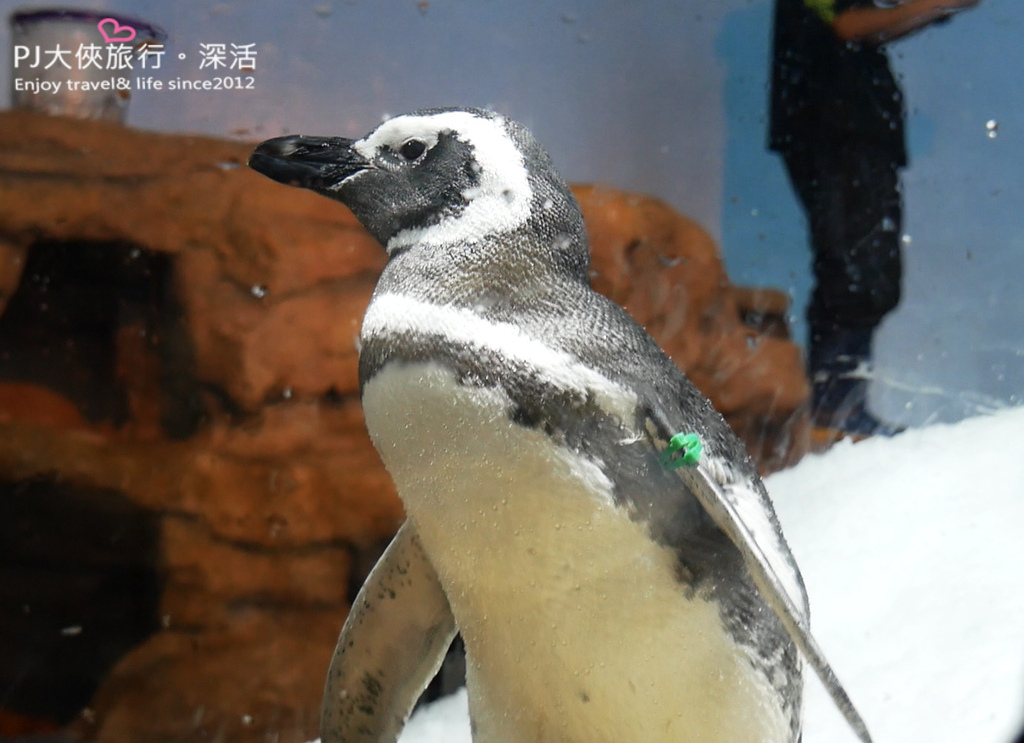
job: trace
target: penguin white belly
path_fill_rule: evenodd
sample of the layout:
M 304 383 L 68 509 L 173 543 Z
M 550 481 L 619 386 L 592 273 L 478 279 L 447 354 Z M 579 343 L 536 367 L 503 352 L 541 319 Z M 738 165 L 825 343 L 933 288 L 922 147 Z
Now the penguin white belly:
M 612 500 L 610 483 L 598 465 L 559 447 L 541 431 L 516 426 L 507 418 L 508 401 L 502 390 L 460 386 L 452 372 L 437 365 L 390 363 L 366 384 L 362 397 L 368 428 L 440 578 L 467 646 L 469 696 L 476 743 L 639 743 L 697 741 L 704 743 L 781 743 L 790 741 L 790 728 L 767 681 L 721 624 L 717 607 L 687 593 L 676 579 L 676 555 L 650 540 L 644 524 L 633 522 Z

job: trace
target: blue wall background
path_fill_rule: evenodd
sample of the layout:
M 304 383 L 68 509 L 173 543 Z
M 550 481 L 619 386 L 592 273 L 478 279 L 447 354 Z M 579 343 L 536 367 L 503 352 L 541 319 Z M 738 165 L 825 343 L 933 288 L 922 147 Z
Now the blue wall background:
M 494 107 L 530 125 L 570 180 L 598 182 L 657 195 L 702 223 L 718 239 L 734 282 L 783 287 L 793 296 L 793 326 L 802 340 L 802 316 L 810 285 L 804 222 L 777 158 L 764 149 L 771 0 L 429 0 L 327 0 L 286 3 L 260 0 L 230 2 L 143 0 L 87 3 L 71 0 L 66 5 L 129 14 L 160 24 L 169 33 L 164 68 L 152 74 L 162 80 L 210 77 L 198 69 L 199 43 L 254 43 L 258 53 L 255 91 L 136 92 L 129 117 L 131 125 L 154 130 L 199 132 L 252 140 L 288 132 L 361 135 L 385 115 L 433 105 L 467 104 Z M 1024 163 L 1024 6 L 1014 0 L 985 0 L 950 23 L 894 44 L 890 51 L 907 93 L 912 164 L 905 174 L 906 279 L 903 305 L 885 321 L 877 339 L 878 378 L 872 388 L 872 404 L 883 415 L 910 424 L 949 419 L 1020 401 L 1024 389 L 1024 221 L 1021 215 Z M 11 56 L 0 57 L 0 85 L 12 79 Z M 0 11 L 34 6 L 3 0 Z M 7 27 L 0 29 L 0 48 L 10 48 Z M 998 121 L 998 135 L 990 139 L 985 125 Z

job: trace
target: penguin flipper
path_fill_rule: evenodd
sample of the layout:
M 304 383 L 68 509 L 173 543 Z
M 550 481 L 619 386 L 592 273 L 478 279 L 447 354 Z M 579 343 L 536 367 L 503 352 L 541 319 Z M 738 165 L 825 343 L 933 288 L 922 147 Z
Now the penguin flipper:
M 765 601 L 777 616 L 793 642 L 820 679 L 834 702 L 862 743 L 873 743 L 866 725 L 810 631 L 807 612 L 797 605 L 797 600 L 787 588 L 767 556 L 765 546 L 760 543 L 742 515 L 741 503 L 746 507 L 760 500 L 752 493 L 744 493 L 745 484 L 741 482 L 722 484 L 710 472 L 706 463 L 698 462 L 696 466 L 680 466 L 675 471 L 709 516 L 738 549 L 754 582 Z M 649 417 L 646 426 L 655 447 L 660 453 L 667 449 L 671 430 Z M 780 543 L 786 557 L 792 560 L 785 543 Z M 656 416 L 663 421 L 667 419 L 663 416 Z
M 321 711 L 321 734 L 323 743 L 392 743 L 396 741 L 419 696 L 437 672 L 456 633 L 455 620 L 433 567 L 423 550 L 413 524 L 407 519 L 375 566 L 357 596 L 342 630 L 328 671 Z

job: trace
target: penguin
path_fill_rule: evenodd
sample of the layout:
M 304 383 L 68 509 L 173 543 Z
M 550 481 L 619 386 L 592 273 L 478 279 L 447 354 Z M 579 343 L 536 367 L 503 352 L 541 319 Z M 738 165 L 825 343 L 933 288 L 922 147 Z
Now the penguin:
M 389 255 L 362 322 L 358 376 L 367 429 L 397 489 L 408 518 L 365 583 L 346 622 L 328 672 L 321 719 L 323 743 L 394 741 L 457 631 L 465 641 L 471 731 L 475 743 L 797 743 L 801 738 L 802 665 L 810 662 L 862 743 L 871 743 L 867 728 L 810 633 L 806 591 L 763 484 L 741 443 L 709 402 L 627 312 L 589 287 L 589 247 L 579 206 L 549 156 L 524 126 L 499 114 L 475 108 L 437 108 L 389 118 L 361 139 L 296 135 L 269 139 L 255 148 L 248 165 L 276 181 L 313 190 L 346 205 Z

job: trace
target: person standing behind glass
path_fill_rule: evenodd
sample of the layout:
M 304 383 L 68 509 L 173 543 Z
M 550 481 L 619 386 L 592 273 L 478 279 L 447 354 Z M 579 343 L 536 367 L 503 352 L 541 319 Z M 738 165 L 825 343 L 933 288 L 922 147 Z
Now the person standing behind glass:
M 857 434 L 891 434 L 899 430 L 875 418 L 866 408 L 872 336 L 882 319 L 900 300 L 901 265 L 900 248 L 902 208 L 898 172 L 907 164 L 902 93 L 892 73 L 884 47 L 887 42 L 949 17 L 954 12 L 976 5 L 980 0 L 914 0 L 882 6 L 868 0 L 776 0 L 774 30 L 769 147 L 782 155 L 792 185 L 806 213 L 809 223 L 815 285 L 807 312 L 810 335 L 807 362 L 813 393 L 813 424 Z

